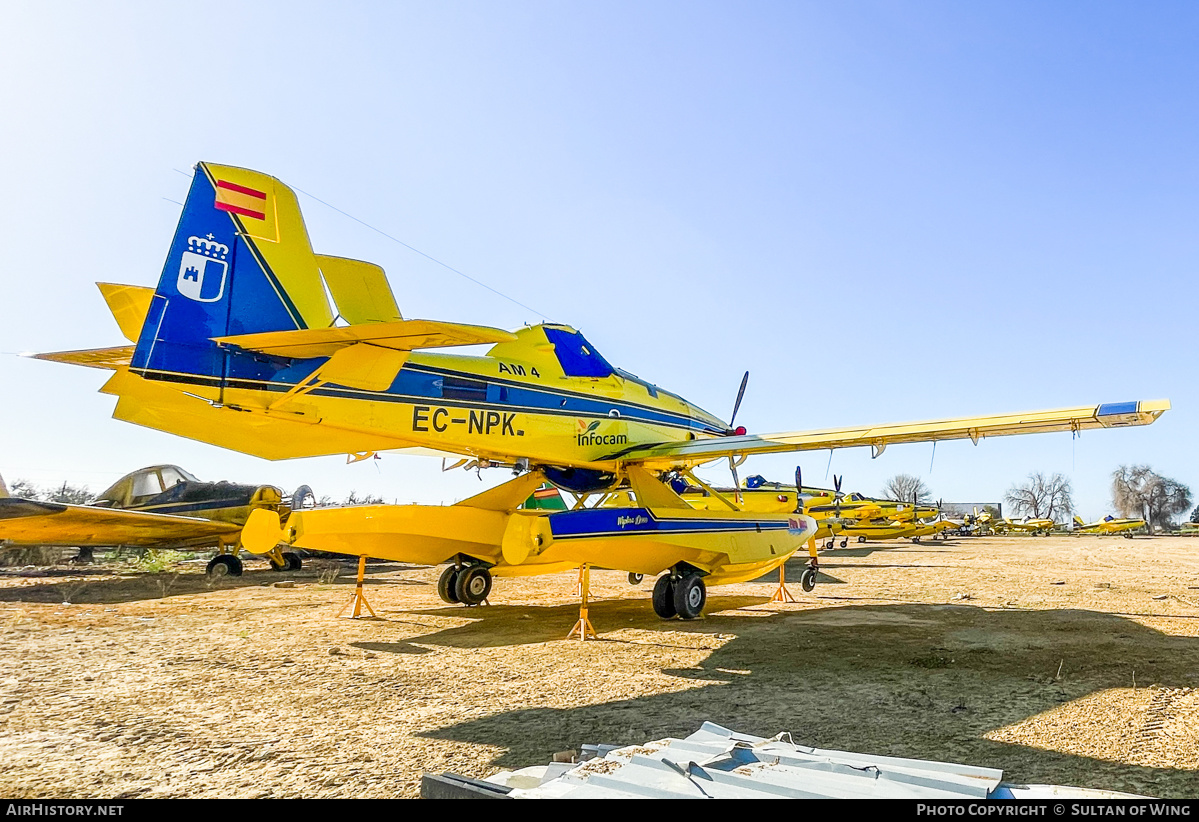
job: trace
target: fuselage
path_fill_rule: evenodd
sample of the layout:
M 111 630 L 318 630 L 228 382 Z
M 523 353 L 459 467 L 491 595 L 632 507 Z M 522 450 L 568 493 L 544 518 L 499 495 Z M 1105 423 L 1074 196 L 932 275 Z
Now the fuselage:
M 618 464 L 621 454 L 636 446 L 726 435 L 727 424 L 685 399 L 608 364 L 577 331 L 561 325 L 537 325 L 517 330 L 515 341 L 497 344 L 484 356 L 415 352 L 406 354 L 404 364 L 387 387 L 377 391 L 320 380 L 318 374 L 329 358 L 289 360 L 227 349 L 222 376 L 199 380 L 193 375 L 130 369 L 153 380 L 177 383 L 177 389 L 203 396 L 225 407 L 286 420 L 317 423 L 325 429 L 368 434 L 401 447 L 422 447 L 502 463 L 524 459 L 535 465 L 610 469 Z M 247 431 L 247 438 L 286 437 L 286 432 L 263 428 Z

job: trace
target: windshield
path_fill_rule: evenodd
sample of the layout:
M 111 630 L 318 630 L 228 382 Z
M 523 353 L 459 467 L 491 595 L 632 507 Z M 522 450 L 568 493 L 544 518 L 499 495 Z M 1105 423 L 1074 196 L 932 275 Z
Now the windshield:
M 555 353 L 566 376 L 603 378 L 613 374 L 614 369 L 591 345 L 579 332 L 573 330 L 545 327 L 545 333 L 548 339 L 555 347 Z

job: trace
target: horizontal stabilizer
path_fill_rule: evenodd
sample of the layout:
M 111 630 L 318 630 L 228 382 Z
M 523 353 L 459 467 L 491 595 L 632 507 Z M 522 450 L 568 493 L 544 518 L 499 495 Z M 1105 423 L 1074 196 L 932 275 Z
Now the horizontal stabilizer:
M 989 416 L 787 433 L 723 437 L 632 447 L 607 458 L 665 466 L 682 463 L 694 464 L 728 456 L 871 446 L 876 457 L 890 444 L 967 439 L 975 441 L 988 437 L 1134 426 L 1151 424 L 1170 408 L 1169 400 L 1153 400 Z
M 141 332 L 154 295 L 154 288 L 108 283 L 97 283 L 123 335 L 132 343 L 136 343 Z
M 326 255 L 315 255 L 326 284 L 335 302 L 339 315 L 351 325 L 398 321 L 402 317 L 383 269 L 374 263 Z
M 32 355 L 37 359 L 111 370 L 115 370 L 129 366 L 134 352 L 134 345 L 108 348 L 44 353 Z
M 366 324 L 347 327 L 333 327 L 266 332 L 213 338 L 220 344 L 269 355 L 299 359 L 331 356 L 340 349 L 361 343 L 402 351 L 515 341 L 517 336 L 504 330 L 488 327 L 423 320 L 402 320 L 391 322 Z

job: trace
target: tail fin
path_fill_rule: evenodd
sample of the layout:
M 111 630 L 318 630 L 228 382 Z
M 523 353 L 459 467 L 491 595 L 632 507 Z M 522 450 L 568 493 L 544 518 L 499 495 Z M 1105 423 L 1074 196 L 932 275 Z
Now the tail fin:
M 1086 524 L 1081 517 L 1077 515 L 1073 516 L 1073 521 L 1076 526 L 1083 526 Z
M 253 373 L 230 373 L 254 368 L 245 360 L 234 363 L 212 338 L 229 335 L 328 327 L 334 324 L 317 257 L 313 252 L 294 191 L 275 178 L 247 169 L 199 163 L 163 270 L 136 343 L 130 369 L 143 376 L 162 379 L 184 375 L 195 384 L 217 385 L 238 377 L 258 377 Z
M 11 496 L 3 480 L 2 476 L 0 476 L 0 498 L 8 498 Z

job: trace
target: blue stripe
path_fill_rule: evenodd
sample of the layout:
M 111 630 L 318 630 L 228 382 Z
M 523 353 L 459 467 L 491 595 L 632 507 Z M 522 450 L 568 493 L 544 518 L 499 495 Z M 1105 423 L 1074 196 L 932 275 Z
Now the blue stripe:
M 616 509 L 589 509 L 548 515 L 554 539 L 564 539 L 609 536 L 629 536 L 650 533 L 676 534 L 695 533 L 720 533 L 780 531 L 790 530 L 790 522 L 779 520 L 732 520 L 712 518 L 658 518 L 647 508 L 620 508 Z

